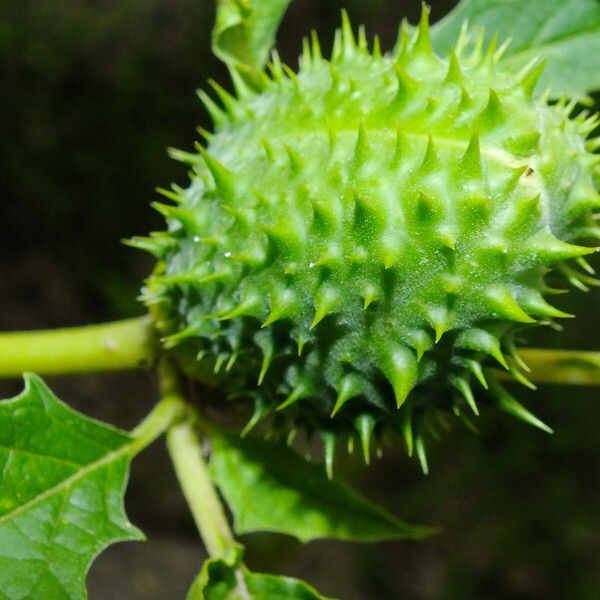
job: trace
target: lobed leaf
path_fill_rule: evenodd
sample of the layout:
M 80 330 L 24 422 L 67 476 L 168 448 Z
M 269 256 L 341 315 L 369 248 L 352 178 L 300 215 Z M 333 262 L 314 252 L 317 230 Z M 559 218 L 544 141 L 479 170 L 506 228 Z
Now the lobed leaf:
M 133 438 L 125 433 L 76 413 L 59 400 L 38 376 L 25 375 L 25 390 L 16 398 L 0 402 L 0 575 L 0 597 L 4 600 L 77 600 L 86 598 L 85 575 L 92 561 L 108 544 L 119 541 L 143 539 L 143 534 L 128 521 L 124 511 L 123 498 L 128 475 L 129 462 L 133 455 Z
M 327 479 L 323 466 L 307 462 L 286 446 L 250 437 L 243 438 L 227 435 L 214 438 L 210 467 L 212 475 L 233 512 L 236 531 L 241 534 L 259 531 L 277 532 L 292 535 L 304 542 L 319 538 L 334 538 L 343 540 L 367 542 L 396 539 L 421 538 L 434 533 L 435 529 L 407 524 L 358 494 L 345 484 Z
M 455 9 L 432 28 L 432 40 L 437 52 L 447 55 L 458 36 L 464 21 L 468 20 L 470 29 L 484 27 L 487 43 L 497 32 L 502 42 L 510 37 L 512 41 L 503 58 L 503 64 L 516 70 L 536 58 L 548 60 L 539 88 L 544 91 L 549 85 L 553 98 L 565 95 L 582 98 L 592 91 L 600 89 L 600 3 L 596 0 L 461 0 Z

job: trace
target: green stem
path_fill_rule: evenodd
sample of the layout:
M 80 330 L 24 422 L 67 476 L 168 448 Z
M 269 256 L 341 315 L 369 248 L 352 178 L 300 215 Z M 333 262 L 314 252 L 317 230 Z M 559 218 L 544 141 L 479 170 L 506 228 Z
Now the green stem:
M 0 333 L 0 378 L 17 377 L 27 370 L 41 375 L 56 375 L 134 369 L 149 364 L 155 354 L 151 322 L 148 316 L 105 324 L 52 330 Z
M 147 416 L 130 434 L 135 439 L 132 443 L 132 448 L 134 452 L 139 452 L 153 442 L 177 422 L 186 416 L 186 407 L 179 397 L 169 396 L 162 399 Z
M 600 386 L 600 352 L 539 349 L 520 349 L 519 354 L 532 371 L 526 376 L 535 383 L 548 383 L 578 385 Z
M 105 324 L 50 330 L 0 333 L 0 378 L 19 377 L 23 372 L 30 371 L 42 375 L 58 375 L 134 369 L 149 365 L 156 358 L 156 347 L 150 317 L 146 316 Z M 600 385 L 600 352 L 592 352 L 540 349 L 522 349 L 519 354 L 531 369 L 530 379 L 536 383 L 554 383 L 576 385 Z
M 206 548 L 211 557 L 230 559 L 236 556 L 239 547 L 232 534 L 217 492 L 210 477 L 195 423 L 195 416 L 188 406 L 188 418 L 172 425 L 167 432 L 167 445 L 179 483 Z M 178 378 L 174 369 L 164 360 L 160 366 L 161 391 L 166 398 L 175 398 L 184 403 L 180 390 Z
M 229 558 L 237 551 L 237 546 L 228 524 L 219 498 L 210 478 L 198 436 L 191 422 L 186 421 L 170 428 L 167 434 L 167 442 L 169 451 L 183 492 L 210 557 Z

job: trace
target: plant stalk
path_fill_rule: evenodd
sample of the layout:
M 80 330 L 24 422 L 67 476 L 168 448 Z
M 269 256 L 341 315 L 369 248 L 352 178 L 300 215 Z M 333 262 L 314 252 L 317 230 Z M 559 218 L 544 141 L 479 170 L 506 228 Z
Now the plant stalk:
M 153 332 L 149 316 L 103 324 L 52 330 L 0 333 L 0 378 L 18 377 L 24 372 L 29 371 L 41 375 L 58 375 L 136 369 L 150 364 L 155 354 Z
M 150 317 L 145 316 L 104 324 L 49 330 L 0 333 L 0 378 L 20 377 L 23 372 L 30 371 L 42 376 L 130 370 L 149 366 L 157 356 L 156 343 Z M 535 383 L 546 383 L 600 386 L 600 352 L 541 349 L 520 349 L 520 355 L 532 370 L 528 377 Z
M 169 396 L 162 399 L 135 429 L 132 430 L 130 434 L 134 439 L 132 443 L 132 449 L 135 454 L 142 450 L 153 442 L 168 430 L 173 425 L 185 417 L 187 407 L 180 398 L 173 396 Z
M 197 527 L 209 555 L 214 558 L 234 559 L 240 547 L 235 540 L 230 528 L 217 492 L 212 482 L 197 431 L 195 415 L 188 406 L 188 417 L 172 425 L 167 432 L 167 445 L 177 477 Z M 160 363 L 160 373 L 161 391 L 165 398 L 177 398 L 184 403 L 176 371 L 165 360 Z
M 167 445 L 183 492 L 192 513 L 193 517 L 209 555 L 216 558 L 230 558 L 237 550 L 237 546 L 227 521 L 219 498 L 210 478 L 198 436 L 193 425 L 190 421 L 185 421 L 173 426 L 167 431 Z

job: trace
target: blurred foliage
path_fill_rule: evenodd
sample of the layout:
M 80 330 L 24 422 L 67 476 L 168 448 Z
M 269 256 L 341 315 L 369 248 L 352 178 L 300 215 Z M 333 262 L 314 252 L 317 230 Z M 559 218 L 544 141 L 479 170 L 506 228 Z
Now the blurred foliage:
M 210 53 L 210 29 L 214 18 L 210 0 L 7 0 L 0 2 L 0 137 L 1 141 L 0 188 L 3 292 L 0 296 L 0 327 L 56 325 L 133 315 L 142 309 L 134 300 L 141 280 L 152 265 L 143 255 L 121 245 L 119 239 L 161 227 L 161 220 L 149 207 L 156 186 L 185 182 L 185 169 L 165 156 L 166 146 L 189 148 L 197 137 L 194 128 L 209 122 L 193 92 L 211 76 L 226 84 L 226 71 Z M 431 458 L 432 474 L 425 479 L 416 464 L 393 450 L 366 472 L 353 459 L 339 465 L 338 472 L 407 520 L 443 526 L 443 534 L 429 541 L 359 546 L 319 541 L 307 548 L 289 539 L 272 536 L 249 537 L 249 567 L 306 578 L 324 593 L 348 600 L 376 600 L 402 598 L 461 599 L 600 598 L 600 430 L 599 390 L 547 388 L 527 395 L 528 404 L 557 431 L 548 437 L 509 419 L 480 417 L 481 436 L 457 428 L 437 445 Z M 398 20 L 406 14 L 414 23 L 421 8 L 418 0 L 294 0 L 280 30 L 278 45 L 285 60 L 294 66 L 302 37 L 314 27 L 328 49 L 341 7 L 346 5 L 355 24 L 366 23 L 368 32 L 380 34 L 385 48 L 394 42 Z M 146 494 L 152 492 L 158 504 L 171 493 L 156 465 L 169 465 L 153 459 L 134 477 L 130 499 L 134 521 L 146 530 L 181 534 L 185 541 L 195 536 L 191 520 L 178 516 L 157 521 Z M 578 291 L 559 299 L 560 307 L 579 315 L 561 332 L 540 332 L 536 341 L 564 347 L 600 348 L 599 291 L 584 296 Z M 110 388 L 115 401 L 97 401 L 96 415 L 113 422 L 126 421 L 127 377 L 121 390 Z M 433 18 L 439 18 L 454 2 L 434 1 Z

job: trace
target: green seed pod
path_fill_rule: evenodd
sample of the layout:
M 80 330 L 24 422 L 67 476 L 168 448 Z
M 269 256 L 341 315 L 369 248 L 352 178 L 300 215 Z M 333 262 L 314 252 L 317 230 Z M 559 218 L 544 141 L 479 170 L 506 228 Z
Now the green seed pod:
M 445 414 L 479 413 L 476 396 L 533 424 L 546 428 L 500 386 L 489 367 L 505 369 L 526 383 L 512 339 L 516 331 L 566 315 L 548 303 L 545 279 L 551 270 L 581 288 L 589 278 L 570 264 L 594 250 L 579 243 L 600 238 L 594 214 L 599 208 L 597 158 L 588 148 L 598 145 L 585 139 L 597 123 L 596 117 L 570 119 L 574 104 L 551 104 L 533 94 L 543 66 L 532 66 L 517 74 L 503 70 L 494 42 L 486 51 L 461 39 L 448 59 L 437 56 L 430 43 L 427 10 L 413 35 L 403 27 L 395 50 L 382 56 L 377 43 L 370 52 L 362 29 L 357 41 L 345 16 L 329 60 L 323 58 L 317 39 L 305 44 L 298 74 L 281 64 L 275 54 L 259 90 L 250 87 L 233 71 L 234 97 L 213 82 L 219 103 L 200 93 L 216 127 L 196 154 L 173 153 L 191 166 L 191 186 L 166 193 L 176 204 L 156 206 L 167 218 L 169 231 L 136 242 L 160 259 L 143 293 L 167 348 L 191 376 L 223 386 L 229 393 L 253 398 L 257 407 L 249 426 L 273 412 L 276 424 L 325 432 L 330 461 L 336 437 L 330 433 L 358 435 L 367 456 L 372 435 L 387 429 L 398 430 L 426 468 L 423 433 L 445 423 Z

